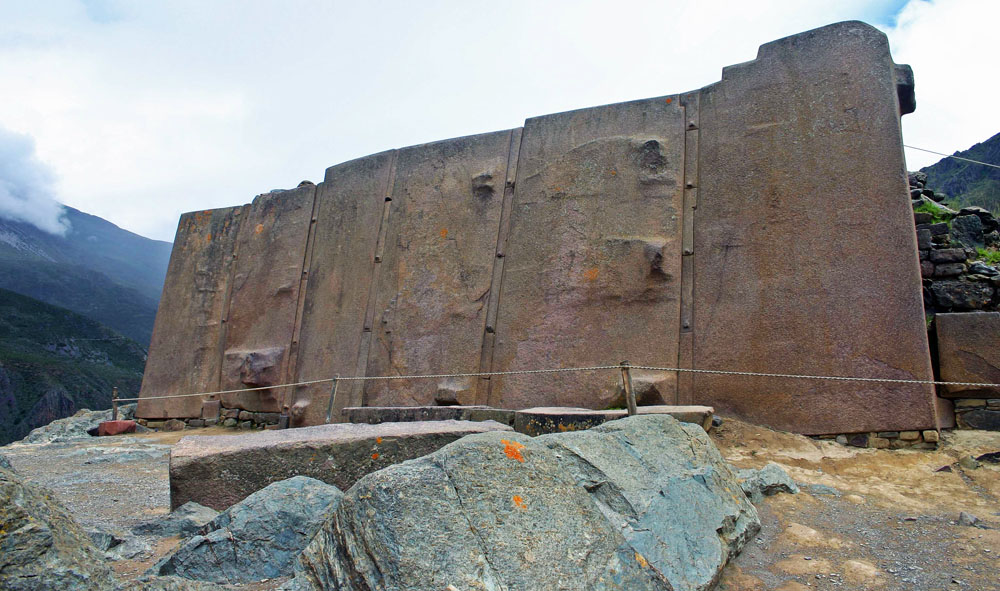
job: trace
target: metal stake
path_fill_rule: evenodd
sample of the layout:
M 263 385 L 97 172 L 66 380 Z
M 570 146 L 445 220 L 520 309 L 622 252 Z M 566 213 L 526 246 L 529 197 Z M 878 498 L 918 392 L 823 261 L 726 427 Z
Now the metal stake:
M 627 407 L 629 416 L 633 416 L 637 414 L 637 408 L 630 370 L 630 364 L 627 360 L 620 363 L 621 368 L 623 385 L 625 393 Z
M 332 413 L 334 408 L 335 400 L 337 392 L 338 381 L 339 375 L 333 377 L 332 381 L 331 394 L 329 400 L 328 407 L 326 415 L 326 423 L 330 423 L 332 418 Z
M 118 421 L 118 388 L 113 386 L 112 397 L 112 420 Z

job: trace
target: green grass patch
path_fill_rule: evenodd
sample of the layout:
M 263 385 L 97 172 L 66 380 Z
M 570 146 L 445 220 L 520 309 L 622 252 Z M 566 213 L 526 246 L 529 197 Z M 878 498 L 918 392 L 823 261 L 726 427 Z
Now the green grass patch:
M 1000 250 L 990 247 L 988 248 L 976 247 L 977 259 L 982 261 L 989 265 L 994 266 L 1000 265 Z
M 952 216 L 949 214 L 925 202 L 923 202 L 913 208 L 914 213 L 923 213 L 930 214 L 932 218 L 932 223 L 942 223 L 940 222 L 950 223 Z

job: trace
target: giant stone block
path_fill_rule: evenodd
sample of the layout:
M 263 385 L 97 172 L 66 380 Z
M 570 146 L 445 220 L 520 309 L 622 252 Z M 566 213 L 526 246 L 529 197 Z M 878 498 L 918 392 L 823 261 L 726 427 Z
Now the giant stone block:
M 227 317 L 226 346 L 224 353 L 221 386 L 223 390 L 266 387 L 286 383 L 287 362 L 295 324 L 305 248 L 310 227 L 316 189 L 314 185 L 306 185 L 291 191 L 273 192 L 257 196 L 249 207 L 235 247 L 236 260 Z M 280 388 L 245 393 L 223 394 L 223 405 L 254 411 L 273 412 L 280 411 L 285 392 Z
M 698 119 L 699 178 L 694 240 L 694 368 L 876 378 L 930 379 L 932 375 L 921 296 L 919 267 L 901 143 L 896 75 L 885 34 L 861 23 L 840 23 L 763 45 L 755 61 L 725 68 L 722 81 L 701 91 Z M 689 399 L 783 429 L 810 433 L 935 428 L 934 390 L 927 385 L 799 380 L 697 374 Z
M 500 305 L 493 368 L 500 371 L 554 367 L 601 365 L 632 358 L 669 366 L 676 364 L 681 265 L 680 223 L 684 156 L 683 113 L 675 97 L 664 97 L 529 119 L 525 125 L 521 146 Z M 506 376 L 494 378 L 489 403 L 512 408 L 559 405 L 606 407 L 615 394 L 613 373 L 604 372 Z
M 503 131 L 412 147 L 399 151 L 384 251 L 376 294 L 371 346 L 366 375 L 399 375 L 478 371 L 486 317 L 486 306 L 491 288 L 496 245 L 512 131 Z M 366 381 L 363 402 L 368 406 L 433 404 L 438 387 L 454 388 L 468 397 L 462 402 L 471 403 L 477 387 L 474 378 L 451 378 L 449 382 L 433 380 Z
M 152 336 L 140 397 L 177 395 L 217 390 L 220 381 L 222 325 L 227 299 L 233 248 L 245 208 L 232 207 L 184 214 L 179 222 Z M 153 400 L 139 400 L 135 416 L 149 418 L 183 417 L 192 418 L 200 416 L 203 396 Z
M 363 342 L 366 309 L 373 278 L 378 235 L 394 166 L 395 152 L 385 152 L 334 166 L 327 170 L 325 181 L 318 186 L 316 235 L 313 243 L 298 345 L 296 381 L 308 381 L 329 378 L 335 375 L 354 375 L 357 371 Z M 359 388 L 339 388 L 335 408 L 329 409 L 331 386 L 326 383 L 297 387 L 292 408 L 295 424 L 319 424 L 325 422 L 328 408 L 334 421 L 338 420 L 342 408 L 361 404 Z

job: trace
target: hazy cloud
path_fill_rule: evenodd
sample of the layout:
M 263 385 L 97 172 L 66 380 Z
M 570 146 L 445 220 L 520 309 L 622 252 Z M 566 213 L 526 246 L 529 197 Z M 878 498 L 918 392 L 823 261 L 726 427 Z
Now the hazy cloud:
M 70 228 L 70 222 L 66 219 L 64 208 L 55 200 L 53 190 L 54 176 L 49 167 L 39 160 L 35 153 L 35 144 L 30 136 L 14 133 L 0 126 L 0 217 L 29 223 L 49 233 L 64 235 Z
M 669 2 L 661 0 L 511 0 L 497 4 L 450 0 L 364 2 L 313 0 L 281 3 L 270 0 L 171 0 L 49 0 L 45 2 L 0 2 L 0 87 L 18 89 L 0 94 L 0 110 L 7 125 L 37 139 L 40 158 L 56 168 L 60 201 L 146 235 L 170 240 L 180 212 L 249 202 L 258 192 L 321 178 L 327 166 L 386 149 L 519 126 L 526 117 L 691 90 L 718 81 L 724 66 L 753 59 L 762 43 L 841 20 L 861 19 L 888 31 L 896 61 L 914 68 L 918 110 L 902 119 L 905 142 L 943 151 L 961 150 L 1000 131 L 1000 112 L 990 102 L 1000 89 L 990 49 L 1000 6 L 996 0 L 844 0 L 835 3 L 788 0 Z M 908 154 L 911 168 L 929 163 L 920 153 Z

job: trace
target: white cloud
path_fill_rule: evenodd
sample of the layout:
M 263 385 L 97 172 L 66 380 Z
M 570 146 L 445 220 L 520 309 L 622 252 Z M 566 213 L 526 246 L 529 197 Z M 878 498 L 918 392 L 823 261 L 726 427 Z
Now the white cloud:
M 243 203 L 268 189 L 294 186 L 302 179 L 320 180 L 326 166 L 385 149 L 521 125 L 526 117 L 582 107 L 686 91 L 717 81 L 724 66 L 753 59 L 759 44 L 843 19 L 887 23 L 902 0 L 849 0 L 833 3 L 763 0 L 751 3 L 652 1 L 515 1 L 502 3 L 452 2 L 296 2 L 179 0 L 167 3 L 121 0 L 54 0 L 43 3 L 8 3 L 0 7 L 0 86 L 19 90 L 0 94 L 0 110 L 8 127 L 36 137 L 40 156 L 59 172 L 59 197 L 66 203 L 148 236 L 171 239 L 180 212 Z M 904 118 L 907 140 L 955 150 L 928 122 L 918 136 L 908 121 L 935 109 L 927 95 L 931 78 L 921 52 L 906 60 L 917 73 L 918 113 Z M 899 52 L 925 44 L 935 47 L 935 61 L 959 58 L 931 32 L 927 41 L 900 45 Z M 997 129 L 960 114 L 970 142 L 984 139 Z M 898 31 L 933 29 L 921 13 L 901 22 Z M 957 92 L 950 86 L 933 91 L 943 99 Z M 987 59 L 988 50 L 979 50 L 975 59 Z
M 908 63 L 913 67 L 916 87 L 917 111 L 903 118 L 904 143 L 946 153 L 964 150 L 1000 131 L 1000 114 L 996 106 L 996 98 L 1000 93 L 1000 79 L 996 75 L 994 40 L 996 25 L 1000 20 L 1000 4 L 994 0 L 910 0 L 900 13 L 896 26 L 886 29 L 895 62 Z M 914 170 L 938 161 L 940 156 L 906 149 L 908 169 Z
M 64 235 L 70 228 L 70 223 L 65 217 L 64 208 L 54 199 L 52 189 L 54 177 L 50 169 L 36 157 L 34 143 L 29 136 L 13 133 L 0 126 L 0 217 L 29 223 L 49 233 Z

